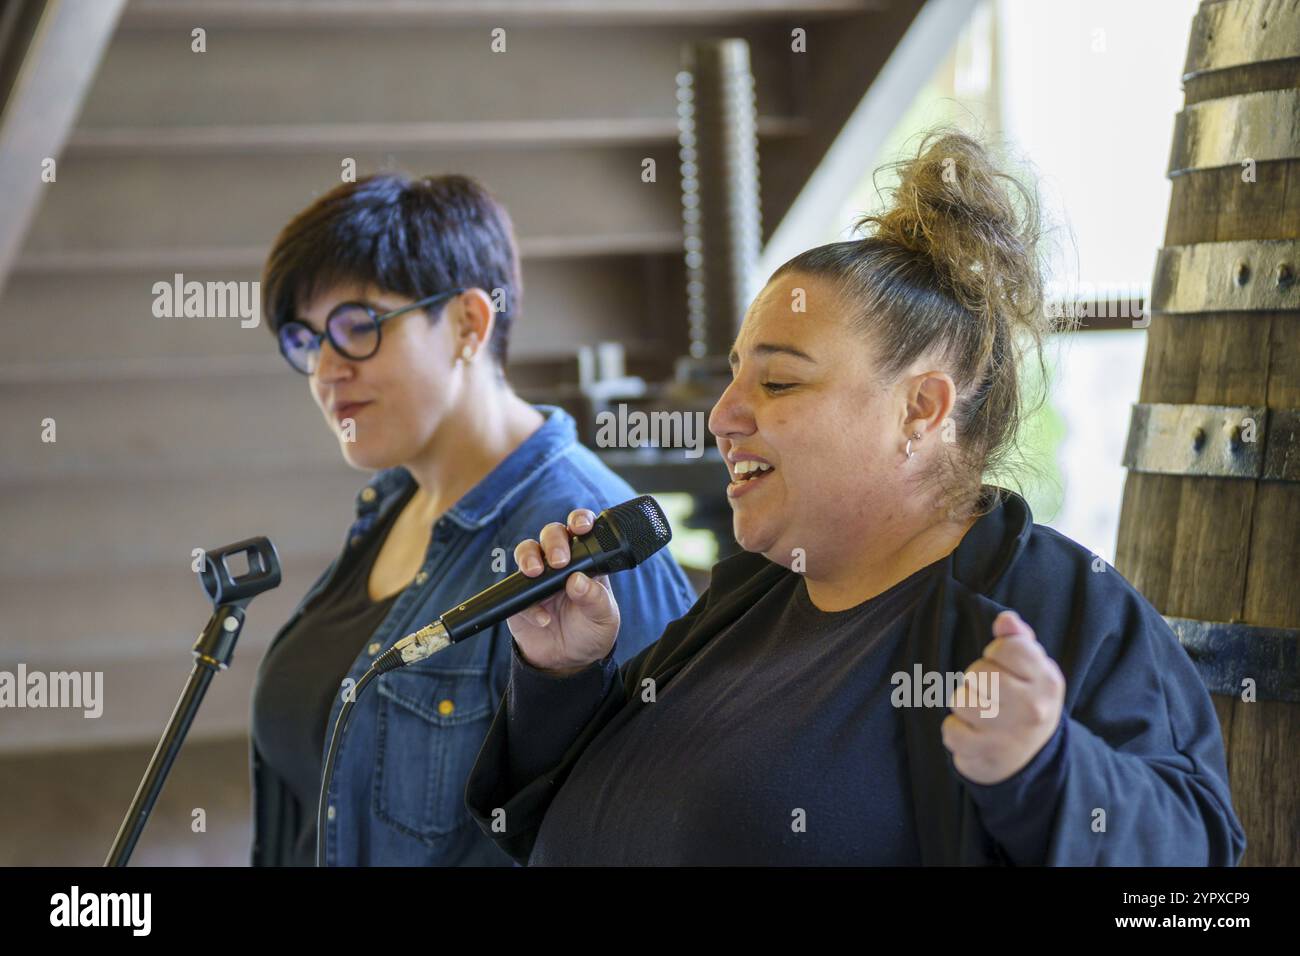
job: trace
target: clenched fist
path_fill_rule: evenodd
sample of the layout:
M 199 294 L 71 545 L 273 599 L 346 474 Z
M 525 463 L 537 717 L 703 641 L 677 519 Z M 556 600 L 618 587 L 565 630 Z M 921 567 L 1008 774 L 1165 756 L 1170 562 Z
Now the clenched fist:
M 944 746 L 952 753 L 955 767 L 963 777 L 977 784 L 990 785 L 1005 781 L 1029 763 L 1054 734 L 1062 715 L 1066 682 L 1058 665 L 1050 658 L 1027 623 L 1015 611 L 1004 611 L 992 622 L 994 639 L 984 649 L 982 657 L 966 670 L 968 688 L 976 687 L 981 672 L 987 672 L 984 686 L 996 695 L 992 706 L 980 701 L 973 690 L 968 690 L 965 701 L 957 700 L 940 727 Z

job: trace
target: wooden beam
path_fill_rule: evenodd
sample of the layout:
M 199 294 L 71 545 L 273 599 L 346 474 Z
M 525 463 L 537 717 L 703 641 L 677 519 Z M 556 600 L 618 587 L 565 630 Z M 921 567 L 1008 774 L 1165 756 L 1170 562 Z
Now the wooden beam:
M 861 14 L 884 7 L 887 0 L 134 0 L 123 23 L 131 29 L 217 24 L 230 27 L 313 26 L 385 27 L 454 22 L 490 23 L 505 26 L 523 23 L 627 25 L 665 23 L 730 23 L 767 19 L 808 19 Z
M 42 181 L 42 161 L 59 156 L 120 15 L 125 0 L 44 0 L 37 20 L 21 52 L 22 62 L 15 72 L 0 118 L 0 196 L 4 196 L 5 214 L 0 217 L 0 290 L 21 246 L 22 240 L 44 191 L 57 185 Z M 5 52 L 10 57 L 18 52 L 11 49 Z
M 149 156 L 188 154 L 204 155 L 290 153 L 347 149 L 456 149 L 554 147 L 566 146 L 599 147 L 650 145 L 673 146 L 677 143 L 678 123 L 673 117 L 610 117 L 583 119 L 558 119 L 304 124 L 198 125 L 171 127 L 114 127 L 77 130 L 70 138 L 67 149 L 80 155 Z M 799 117 L 769 116 L 758 119 L 758 133 L 762 139 L 781 139 L 807 134 L 807 123 Z
M 172 248 L 141 248 L 122 250 L 80 250 L 34 253 L 23 256 L 16 264 L 16 270 L 26 274 L 102 274 L 178 270 L 258 268 L 264 263 L 268 247 L 256 246 Z M 575 235 L 545 235 L 519 238 L 519 255 L 525 259 L 570 259 L 597 256 L 652 255 L 678 251 L 683 247 L 680 231 Z
M 164 319 L 152 316 L 153 281 L 173 281 L 174 271 L 182 271 L 187 281 L 257 281 L 263 261 L 258 257 L 246 268 L 186 268 L 145 272 L 14 275 L 0 303 L 0 385 L 41 389 L 49 384 L 83 382 L 92 392 L 99 382 L 164 378 L 180 385 L 195 378 L 245 376 L 267 359 L 266 371 L 283 365 L 265 320 L 256 328 L 243 328 L 242 320 Z M 522 313 L 511 331 L 508 374 L 517 384 L 531 360 L 547 355 L 572 354 L 577 345 L 610 339 L 623 341 L 631 364 L 636 348 L 665 356 L 666 362 L 685 348 L 685 330 L 679 320 L 686 299 L 684 262 L 679 241 L 674 251 L 653 255 L 525 259 Z M 576 368 L 560 379 L 542 374 L 536 381 L 577 381 Z

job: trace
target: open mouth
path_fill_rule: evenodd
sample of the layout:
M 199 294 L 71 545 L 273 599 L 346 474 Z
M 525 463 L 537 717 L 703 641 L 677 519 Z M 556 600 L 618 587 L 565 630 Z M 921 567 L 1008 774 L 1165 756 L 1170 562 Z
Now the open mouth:
M 774 466 L 753 460 L 743 460 L 733 465 L 731 481 L 728 486 L 728 495 L 732 497 L 749 490 L 756 484 L 760 483 L 774 470 Z
M 741 481 L 752 480 L 766 474 L 772 470 L 774 466 L 754 460 L 742 460 L 734 465 L 732 472 L 734 481 Z

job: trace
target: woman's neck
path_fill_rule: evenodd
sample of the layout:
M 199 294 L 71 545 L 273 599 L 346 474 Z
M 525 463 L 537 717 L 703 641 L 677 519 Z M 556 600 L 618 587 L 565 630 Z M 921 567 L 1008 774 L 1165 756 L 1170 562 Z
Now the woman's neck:
M 545 419 L 536 409 L 522 399 L 503 381 L 484 382 L 446 415 L 434 438 L 418 458 L 405 464 L 419 486 L 409 507 L 415 508 L 424 523 L 431 523 L 452 506 L 542 425 Z
M 853 558 L 831 562 L 815 577 L 810 574 L 805 575 L 809 597 L 818 609 L 829 612 L 845 610 L 857 606 L 878 595 L 955 550 L 967 532 L 977 520 L 977 516 L 955 521 L 946 520 L 932 524 L 902 541 L 898 546 L 883 554 L 876 548 L 869 554 L 860 549 Z

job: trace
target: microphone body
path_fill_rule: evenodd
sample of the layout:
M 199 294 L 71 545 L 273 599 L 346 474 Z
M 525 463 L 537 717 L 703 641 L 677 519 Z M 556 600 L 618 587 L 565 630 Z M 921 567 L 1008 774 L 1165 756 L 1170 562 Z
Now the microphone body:
M 570 562 L 562 568 L 545 567 L 541 574 L 531 578 L 518 571 L 446 612 L 435 622 L 403 638 L 375 661 L 374 667 L 382 672 L 417 661 L 488 628 L 560 591 L 570 573 L 582 572 L 592 577 L 632 568 L 661 548 L 671 539 L 671 530 L 657 502 L 647 495 L 602 511 L 590 531 L 570 539 Z
M 440 619 L 450 641 L 456 643 L 493 625 L 543 600 L 562 589 L 569 574 L 580 571 L 593 577 L 624 568 L 612 566 L 611 555 L 601 549 L 594 531 L 570 540 L 571 557 L 568 564 L 561 568 L 546 567 L 537 577 L 531 578 L 517 571 L 443 614 Z

